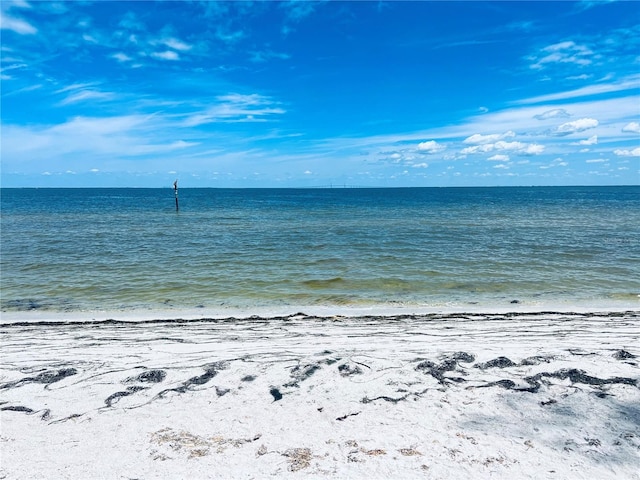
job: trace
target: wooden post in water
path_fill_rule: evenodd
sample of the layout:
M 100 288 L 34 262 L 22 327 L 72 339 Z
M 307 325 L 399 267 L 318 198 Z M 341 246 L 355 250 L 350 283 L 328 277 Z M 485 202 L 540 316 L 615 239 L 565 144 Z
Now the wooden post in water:
M 178 185 L 178 180 L 176 179 L 173 184 L 175 195 L 175 201 L 176 211 L 180 210 L 179 209 L 178 196 L 178 188 L 177 183 Z

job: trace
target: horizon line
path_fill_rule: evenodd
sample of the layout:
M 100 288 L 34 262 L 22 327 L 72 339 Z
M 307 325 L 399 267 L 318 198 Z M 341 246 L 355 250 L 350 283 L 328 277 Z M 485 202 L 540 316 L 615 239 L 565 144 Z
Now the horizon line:
M 613 187 L 611 188 L 630 187 L 640 187 L 640 184 L 627 184 L 613 185 L 591 184 L 570 184 L 568 185 L 480 185 L 456 186 L 452 185 L 446 186 L 365 186 L 347 185 L 325 186 L 301 186 L 257 187 L 243 187 L 239 186 L 231 187 L 196 186 L 192 187 L 181 187 L 179 188 L 190 190 L 207 189 L 230 190 L 327 190 L 338 189 L 342 190 L 357 189 L 386 190 L 395 189 L 417 189 L 474 188 L 583 188 L 587 187 L 592 188 Z M 0 190 L 17 189 L 168 189 L 173 190 L 173 186 L 74 186 L 14 186 L 8 187 L 0 186 Z

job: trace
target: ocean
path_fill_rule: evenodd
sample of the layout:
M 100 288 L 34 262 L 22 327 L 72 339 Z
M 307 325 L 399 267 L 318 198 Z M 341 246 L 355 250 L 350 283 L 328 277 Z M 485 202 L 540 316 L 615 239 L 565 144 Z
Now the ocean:
M 42 311 L 55 313 L 96 311 L 155 312 L 254 310 L 323 306 L 337 313 L 348 308 L 380 309 L 391 308 L 510 308 L 523 305 L 543 309 L 554 305 L 640 307 L 640 186 L 620 187 L 520 187 L 474 188 L 179 189 L 180 210 L 176 212 L 173 189 L 94 188 L 90 189 L 1 189 L 1 311 L 6 312 Z

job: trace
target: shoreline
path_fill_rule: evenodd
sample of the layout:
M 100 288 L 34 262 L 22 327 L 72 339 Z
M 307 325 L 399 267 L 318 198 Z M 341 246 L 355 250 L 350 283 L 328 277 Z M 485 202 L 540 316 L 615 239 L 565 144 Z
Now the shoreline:
M 582 314 L 640 312 L 640 295 L 638 302 L 598 302 L 575 304 L 562 303 L 530 304 L 520 302 L 499 306 L 485 304 L 434 306 L 383 305 L 366 307 L 344 306 L 299 306 L 227 308 L 176 308 L 154 309 L 58 311 L 39 310 L 21 311 L 0 311 L 0 326 L 21 323 L 43 324 L 64 323 L 96 323 L 109 321 L 130 322 L 219 320 L 243 320 L 256 317 L 264 319 L 275 319 L 300 315 L 321 318 L 343 317 L 348 318 L 367 317 L 428 316 L 441 315 L 445 316 L 466 315 L 504 315 L 567 314 L 571 313 Z

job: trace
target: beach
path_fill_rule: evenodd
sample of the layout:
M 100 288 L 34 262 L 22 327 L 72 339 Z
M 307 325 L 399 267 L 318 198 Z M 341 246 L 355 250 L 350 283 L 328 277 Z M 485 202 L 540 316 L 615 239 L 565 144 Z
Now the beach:
M 4 318 L 1 325 L 2 355 L 0 369 L 1 479 L 259 478 L 559 478 L 640 479 L 640 310 L 534 312 L 515 309 L 511 312 L 433 313 L 381 315 L 323 315 L 296 313 L 273 317 L 95 320 L 42 315 L 24 321 Z
M 0 480 L 416 480 L 640 480 L 640 0 L 551 2 L 341 1 L 56 1 L 0 0 L 2 40 L 0 74 Z
M 180 211 L 176 213 L 171 189 L 2 189 L 0 364 L 0 479 L 260 479 L 264 478 L 409 479 L 640 479 L 640 262 L 639 187 L 526 187 L 456 189 L 182 189 Z

